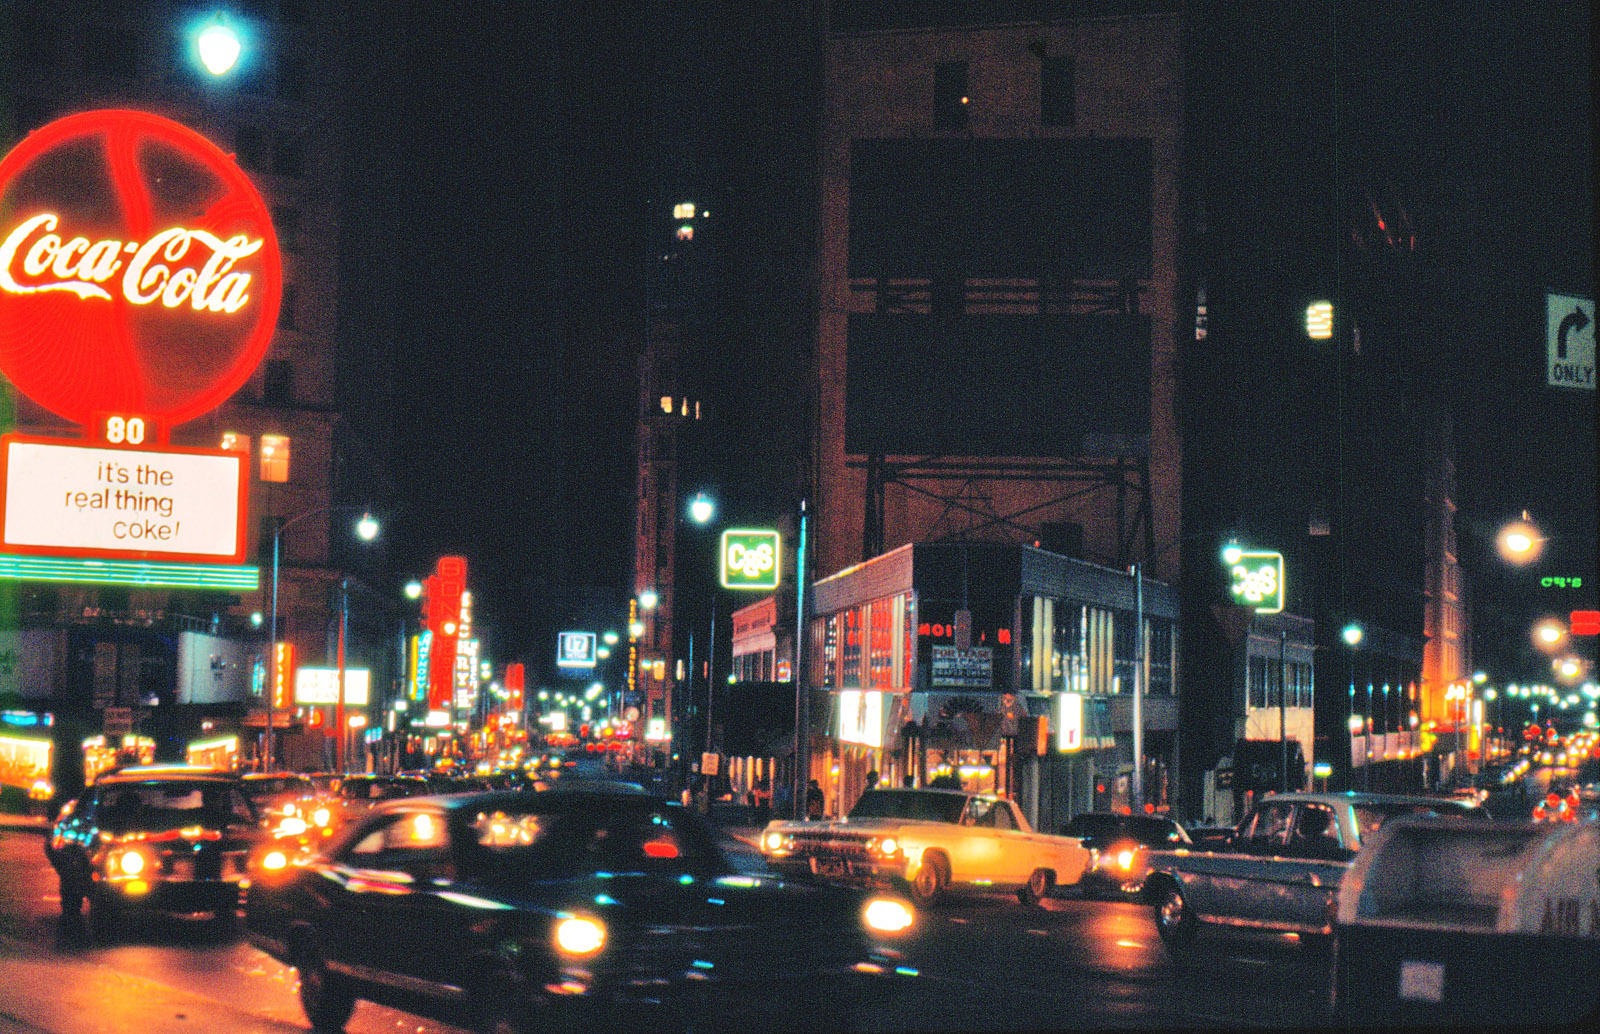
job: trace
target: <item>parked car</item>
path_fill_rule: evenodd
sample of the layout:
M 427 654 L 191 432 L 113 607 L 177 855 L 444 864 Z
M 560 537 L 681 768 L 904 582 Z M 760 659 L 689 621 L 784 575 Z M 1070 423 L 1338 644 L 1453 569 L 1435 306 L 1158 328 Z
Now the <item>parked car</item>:
M 309 777 L 296 773 L 272 772 L 247 773 L 240 777 L 241 787 L 264 822 L 273 822 L 284 816 L 308 816 L 319 796 L 316 786 Z
M 176 765 L 133 767 L 101 775 L 76 801 L 63 808 L 46 842 L 46 855 L 58 875 L 62 914 L 73 917 L 88 903 L 90 930 L 97 940 L 108 940 L 119 930 L 125 917 L 138 913 L 205 915 L 224 927 L 235 922 L 240 901 L 240 884 L 248 870 L 250 852 L 261 835 L 257 815 L 236 777 L 208 770 Z
M 540 792 L 418 797 L 383 802 L 321 857 L 252 882 L 247 897 L 247 926 L 252 943 L 299 970 L 301 1004 L 316 1030 L 339 1030 L 360 997 L 489 1031 L 529 1031 L 567 1024 L 608 1031 L 620 1025 L 672 1030 L 736 1020 L 743 1009 L 770 1024 L 775 1002 L 805 1000 L 804 1016 L 827 1029 L 843 1029 L 858 980 L 890 973 L 916 918 L 911 904 L 898 898 L 736 872 L 717 849 L 710 829 L 691 811 L 632 787 L 610 785 Z
M 1140 894 L 1149 871 L 1149 851 L 1193 846 L 1182 825 L 1168 816 L 1134 815 L 1111 812 L 1090 812 L 1074 816 L 1061 831 L 1064 836 L 1079 837 L 1091 854 L 1079 886 L 1085 897 L 1122 895 L 1133 896 Z
M 1144 895 L 1153 905 L 1157 929 L 1163 941 L 1175 950 L 1191 941 L 1201 923 L 1296 933 L 1324 945 L 1333 928 L 1333 914 L 1340 883 L 1363 842 L 1393 817 L 1417 816 L 1488 821 L 1488 814 L 1472 799 L 1370 793 L 1303 793 L 1269 794 L 1254 806 L 1230 837 L 1215 846 L 1151 851 Z
M 1078 883 L 1090 856 L 1078 838 L 1035 832 L 1011 799 L 956 790 L 899 788 L 866 790 L 844 819 L 825 821 L 773 821 L 764 829 L 760 844 L 770 866 L 779 873 L 862 885 L 905 887 L 919 904 L 930 905 L 952 891 L 1013 891 L 1026 906 L 1036 904 L 1058 887 Z

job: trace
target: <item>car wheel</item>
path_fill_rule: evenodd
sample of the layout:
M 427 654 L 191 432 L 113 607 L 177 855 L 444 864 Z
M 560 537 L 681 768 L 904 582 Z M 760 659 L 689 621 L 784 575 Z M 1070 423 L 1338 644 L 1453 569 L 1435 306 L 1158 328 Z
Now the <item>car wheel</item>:
M 1171 946 L 1177 946 L 1189 943 L 1196 933 L 1197 922 L 1192 911 L 1188 907 L 1179 888 L 1174 884 L 1168 884 L 1161 887 L 1156 896 L 1155 915 L 1158 932 L 1164 943 Z
M 328 971 L 325 961 L 316 949 L 307 947 L 299 954 L 295 964 L 299 974 L 299 995 L 303 1010 L 316 1032 L 340 1032 L 354 1011 L 356 998 L 344 980 Z
M 88 896 L 88 929 L 93 942 L 99 944 L 111 944 L 115 939 L 122 920 L 118 908 L 106 891 L 95 891 Z
M 943 897 L 950 879 L 948 864 L 941 855 L 933 855 L 924 859 L 911 883 L 910 891 L 914 901 L 919 905 L 926 907 L 935 904 Z
M 1042 868 L 1033 871 L 1030 875 L 1028 882 L 1016 892 L 1020 903 L 1025 906 L 1038 906 L 1049 894 L 1054 884 L 1054 874 L 1049 870 Z

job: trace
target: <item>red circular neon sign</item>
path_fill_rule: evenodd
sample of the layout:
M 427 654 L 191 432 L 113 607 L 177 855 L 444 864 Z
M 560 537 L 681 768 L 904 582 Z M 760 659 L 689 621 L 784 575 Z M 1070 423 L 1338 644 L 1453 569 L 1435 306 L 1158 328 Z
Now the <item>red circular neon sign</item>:
M 70 116 L 43 126 L 0 161 L 0 369 L 23 394 L 62 417 L 87 425 L 104 413 L 139 414 L 165 429 L 212 410 L 245 383 L 266 352 L 275 328 L 282 290 L 281 262 L 268 208 L 233 160 L 201 135 L 177 123 L 140 111 L 104 110 Z

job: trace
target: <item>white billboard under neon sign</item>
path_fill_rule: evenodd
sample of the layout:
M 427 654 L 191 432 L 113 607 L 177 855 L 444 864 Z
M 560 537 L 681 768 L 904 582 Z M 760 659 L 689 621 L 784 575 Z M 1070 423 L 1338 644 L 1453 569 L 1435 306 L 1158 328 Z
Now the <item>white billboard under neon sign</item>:
M 840 690 L 839 695 L 840 726 L 839 735 L 841 742 L 854 743 L 872 747 L 881 747 L 883 740 L 883 693 L 878 691 Z
M 1077 693 L 1063 692 L 1055 695 L 1056 709 L 1057 749 L 1063 751 L 1074 751 L 1083 748 L 1083 696 Z
M 294 700 L 298 705 L 336 705 L 339 701 L 339 673 L 337 668 L 300 667 L 296 670 Z M 363 668 L 345 668 L 344 702 L 346 706 L 365 706 L 369 701 L 370 672 Z
M 223 562 L 243 560 L 245 456 L 218 450 L 142 450 L 5 436 L 0 461 L 4 469 L 3 524 L 0 548 L 21 553 L 46 552 L 56 555 Z

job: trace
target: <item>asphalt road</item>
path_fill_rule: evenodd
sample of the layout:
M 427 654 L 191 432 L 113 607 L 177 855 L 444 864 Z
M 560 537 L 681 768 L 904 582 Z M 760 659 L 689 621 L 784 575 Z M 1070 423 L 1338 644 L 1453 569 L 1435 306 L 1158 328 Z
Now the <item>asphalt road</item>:
M 1036 909 L 1025 909 L 1013 899 L 993 896 L 926 910 L 902 968 L 910 972 L 885 981 L 854 1017 L 858 1031 L 996 1031 L 1129 1027 L 1144 1028 L 1326 1025 L 1327 966 L 1289 937 L 1248 937 L 1208 931 L 1181 960 L 1171 958 L 1157 936 L 1146 906 L 1055 897 Z M 61 921 L 54 876 L 43 856 L 39 833 L 0 831 L 0 1031 L 63 1034 L 292 1031 L 308 1028 L 295 996 L 295 973 L 237 939 L 208 933 L 201 924 L 162 921 L 133 929 L 117 946 L 93 947 L 79 926 Z M 348 1028 L 355 1034 L 446 1034 L 457 1029 L 363 1002 Z M 794 1005 L 775 1002 L 771 1029 L 781 1030 Z

